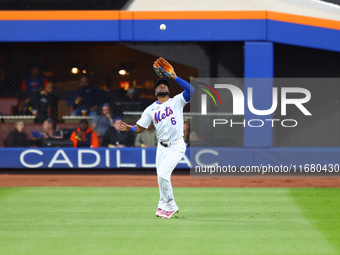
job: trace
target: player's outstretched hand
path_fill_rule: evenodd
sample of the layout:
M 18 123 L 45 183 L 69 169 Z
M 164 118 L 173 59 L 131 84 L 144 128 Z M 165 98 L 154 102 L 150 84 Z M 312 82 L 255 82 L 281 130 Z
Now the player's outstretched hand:
M 122 130 L 120 131 L 129 131 L 132 127 L 132 126 L 127 124 L 124 122 L 123 122 L 120 129 Z
M 162 77 L 166 77 L 175 79 L 177 77 L 175 73 L 174 69 L 169 62 L 168 62 L 163 58 L 161 57 L 155 61 L 153 65 L 153 67 L 157 75 L 162 78 Z

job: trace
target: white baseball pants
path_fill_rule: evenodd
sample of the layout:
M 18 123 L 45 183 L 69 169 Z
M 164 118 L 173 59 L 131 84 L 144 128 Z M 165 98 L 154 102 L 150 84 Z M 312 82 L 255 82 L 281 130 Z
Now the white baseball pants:
M 179 139 L 179 140 L 172 142 L 169 147 L 164 147 L 158 143 L 156 155 L 156 165 L 158 181 L 160 197 L 158 208 L 160 208 L 167 211 L 171 211 L 178 210 L 178 206 L 175 202 L 171 182 L 171 175 L 173 171 L 178 163 L 183 157 L 185 153 L 186 149 L 186 145 L 183 138 Z

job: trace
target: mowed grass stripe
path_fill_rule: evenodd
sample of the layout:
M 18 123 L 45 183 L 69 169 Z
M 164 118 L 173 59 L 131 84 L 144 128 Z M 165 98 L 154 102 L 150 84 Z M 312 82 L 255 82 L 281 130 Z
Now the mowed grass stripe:
M 318 230 L 322 232 L 329 242 L 333 245 L 335 250 L 340 254 L 340 189 L 336 188 L 329 189 L 311 188 L 306 189 L 302 188 L 297 189 L 291 189 L 290 192 L 291 196 L 294 197 L 295 203 L 300 207 L 305 218 L 309 220 Z
M 306 208 L 296 202 L 296 197 L 290 189 L 266 188 L 175 188 L 175 196 L 180 209 L 178 218 L 167 220 L 157 219 L 154 215 L 157 206 L 158 188 L 55 188 L 39 187 L 37 188 L 22 188 L 0 189 L 0 254 L 7 254 L 203 254 L 336 254 L 337 250 L 325 237 L 324 232 L 312 222 L 305 212 Z M 330 234 L 339 236 L 339 230 L 335 230 Z M 328 212 L 314 204 L 327 216 Z

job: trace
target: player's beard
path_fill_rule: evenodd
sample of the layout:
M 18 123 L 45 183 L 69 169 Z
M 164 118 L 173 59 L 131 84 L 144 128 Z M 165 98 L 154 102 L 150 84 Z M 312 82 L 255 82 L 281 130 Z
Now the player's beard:
M 162 97 L 170 95 L 170 93 L 168 92 L 158 92 L 157 95 L 157 97 Z

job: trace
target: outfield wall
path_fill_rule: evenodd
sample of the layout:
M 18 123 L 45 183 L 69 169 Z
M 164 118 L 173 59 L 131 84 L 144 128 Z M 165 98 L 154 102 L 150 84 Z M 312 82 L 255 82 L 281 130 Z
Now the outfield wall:
M 273 77 L 273 42 L 340 52 L 340 22 L 336 21 L 267 11 L 175 11 L 153 12 L 143 11 L 139 12 L 123 11 L 0 11 L 0 42 L 140 42 L 199 41 L 245 41 L 245 78 L 253 78 L 255 74 L 264 77 Z M 289 148 L 283 149 L 273 148 L 272 130 L 267 127 L 251 130 L 245 126 L 244 135 L 244 149 L 226 148 L 217 150 L 226 150 L 225 157 L 230 162 L 256 164 L 262 162 L 285 163 L 315 162 L 319 163 L 326 162 L 337 163 L 339 159 L 339 148 Z M 153 149 L 126 148 L 121 150 L 122 155 L 129 155 L 126 159 L 121 161 L 127 164 L 136 164 L 136 167 L 143 167 L 141 152 L 149 152 L 146 157 L 146 162 L 154 162 L 154 153 Z M 28 149 L 1 149 L 1 167 L 14 168 L 25 167 L 20 160 L 20 155 Z M 27 160 L 32 160 L 32 164 L 36 167 L 47 167 L 58 149 L 36 149 Z M 93 167 L 107 167 L 105 156 L 112 153 L 117 156 L 109 158 L 109 167 L 125 167 L 115 161 L 119 158 L 114 150 L 98 149 L 100 157 L 100 163 Z M 79 150 L 71 149 L 62 149 L 70 155 L 72 167 L 82 167 L 84 161 L 79 165 Z M 270 96 L 261 98 L 260 102 L 264 105 L 271 104 Z M 163 32 L 158 27 L 163 23 L 167 25 L 167 29 Z M 131 162 L 130 158 L 141 159 L 137 162 Z M 245 118 L 252 117 L 246 111 Z M 266 90 L 270 91 L 272 87 L 268 86 Z M 71 167 L 68 163 L 64 167 Z M 90 162 L 85 164 L 94 164 Z
M 28 168 L 32 169 L 43 168 L 95 168 L 99 169 L 112 168 L 155 168 L 155 164 L 156 148 L 129 148 L 113 149 L 101 148 L 97 149 L 51 148 L 0 148 L 0 160 L 2 168 Z M 300 165 L 309 167 L 313 164 L 328 168 L 338 169 L 340 165 L 340 148 L 289 148 L 259 149 L 225 148 L 188 148 L 185 155 L 176 168 L 190 168 L 190 166 L 201 166 L 212 165 L 229 166 L 237 168 L 252 166 L 285 166 L 289 168 L 293 171 L 295 167 L 298 171 Z

